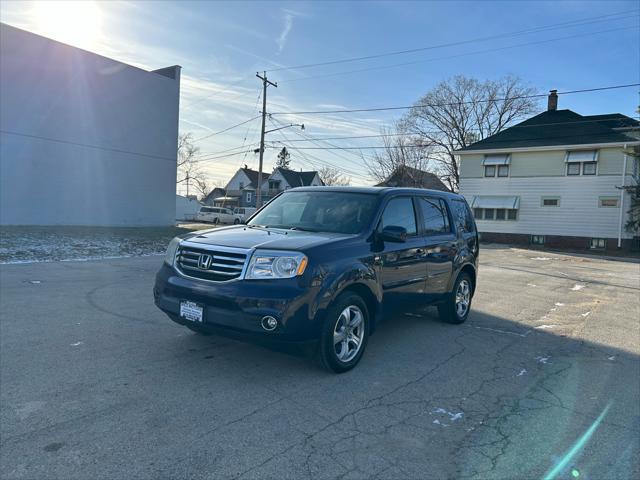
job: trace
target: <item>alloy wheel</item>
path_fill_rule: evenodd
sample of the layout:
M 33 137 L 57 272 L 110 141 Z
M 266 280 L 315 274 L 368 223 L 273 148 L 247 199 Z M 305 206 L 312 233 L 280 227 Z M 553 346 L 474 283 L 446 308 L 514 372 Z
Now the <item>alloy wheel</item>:
M 471 297 L 471 288 L 470 283 L 465 277 L 458 285 L 455 296 L 455 304 L 456 312 L 459 318 L 463 318 L 466 314 L 469 308 Z
M 359 352 L 363 343 L 365 331 L 364 315 L 359 307 L 351 304 L 342 311 L 335 325 L 333 339 L 335 353 L 338 360 L 343 363 L 351 361 Z

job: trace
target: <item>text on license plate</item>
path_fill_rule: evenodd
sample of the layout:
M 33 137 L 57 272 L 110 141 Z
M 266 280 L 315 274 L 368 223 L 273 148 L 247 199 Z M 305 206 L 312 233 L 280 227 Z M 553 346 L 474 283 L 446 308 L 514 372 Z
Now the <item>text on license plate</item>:
M 180 317 L 190 321 L 199 322 L 203 322 L 203 306 L 198 304 L 194 302 L 186 301 L 180 301 Z

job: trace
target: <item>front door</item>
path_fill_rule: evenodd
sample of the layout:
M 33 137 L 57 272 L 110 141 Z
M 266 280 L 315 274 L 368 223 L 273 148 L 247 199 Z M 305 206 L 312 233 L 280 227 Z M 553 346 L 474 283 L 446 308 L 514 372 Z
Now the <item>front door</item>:
M 456 247 L 456 236 L 452 230 L 446 203 L 443 199 L 425 196 L 419 196 L 417 200 L 420 210 L 422 226 L 426 241 L 427 280 L 424 292 L 428 295 L 436 297 L 447 293 L 452 274 Z
M 378 227 L 378 233 L 386 226 L 397 226 L 404 227 L 408 233 L 406 242 L 398 243 L 385 241 L 377 246 L 380 250 L 376 256 L 381 267 L 380 271 L 382 279 L 383 293 L 385 302 L 395 303 L 400 302 L 408 302 L 419 299 L 423 295 L 427 276 L 425 240 L 419 233 L 416 214 L 412 197 L 404 196 L 391 198 L 385 208 Z

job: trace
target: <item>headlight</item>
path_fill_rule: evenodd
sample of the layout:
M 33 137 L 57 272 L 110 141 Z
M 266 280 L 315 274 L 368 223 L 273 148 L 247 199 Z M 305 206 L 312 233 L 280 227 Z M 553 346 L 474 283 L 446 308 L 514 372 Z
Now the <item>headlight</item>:
M 180 243 L 180 238 L 176 237 L 171 240 L 168 246 L 165 256 L 164 262 L 173 267 L 177 249 Z
M 304 273 L 308 260 L 306 256 L 299 252 L 276 251 L 256 250 L 251 259 L 245 277 L 247 279 L 262 279 L 285 278 L 290 278 L 301 275 Z

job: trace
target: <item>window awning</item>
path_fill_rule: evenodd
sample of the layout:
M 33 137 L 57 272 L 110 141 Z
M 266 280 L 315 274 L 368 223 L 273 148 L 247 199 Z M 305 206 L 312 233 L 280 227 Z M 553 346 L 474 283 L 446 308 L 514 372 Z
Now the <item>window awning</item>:
M 472 208 L 506 209 L 519 209 L 519 196 L 475 196 L 472 203 Z
M 578 151 L 567 151 L 565 159 L 566 163 L 591 162 L 598 161 L 598 150 L 580 150 Z
M 506 165 L 510 164 L 510 154 L 493 154 L 491 155 L 485 155 L 483 162 L 483 165 Z

